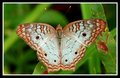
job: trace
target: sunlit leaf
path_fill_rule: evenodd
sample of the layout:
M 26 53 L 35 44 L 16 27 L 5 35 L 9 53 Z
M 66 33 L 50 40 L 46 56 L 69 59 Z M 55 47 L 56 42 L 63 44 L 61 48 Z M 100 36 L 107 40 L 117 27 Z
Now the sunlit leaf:
M 33 74 L 43 74 L 45 70 L 46 71 L 47 70 L 45 66 L 45 64 L 44 66 L 42 62 L 39 62 L 36 66 L 33 72 Z

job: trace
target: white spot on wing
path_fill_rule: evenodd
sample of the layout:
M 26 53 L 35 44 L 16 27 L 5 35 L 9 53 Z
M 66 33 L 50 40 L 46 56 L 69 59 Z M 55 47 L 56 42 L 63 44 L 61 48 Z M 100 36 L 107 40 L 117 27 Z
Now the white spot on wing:
M 93 24 L 90 24 L 89 27 L 92 28 L 93 26 Z
M 22 30 L 24 33 L 25 29 L 25 28 L 23 28 Z
M 34 27 L 33 26 L 33 24 L 30 24 L 30 28 Z
M 76 26 L 77 25 L 73 24 L 73 31 L 76 31 Z
M 79 22 L 81 23 L 78 25 L 83 26 L 83 22 Z
M 37 28 L 40 29 L 40 25 L 38 23 Z
M 44 26 L 44 31 L 46 34 L 47 30 L 46 32 L 47 29 L 47 28 L 48 27 Z
M 40 29 L 38 29 L 36 30 L 38 34 L 42 34 L 41 33 Z
M 98 26 L 101 24 L 97 23 L 95 24 Z
M 84 29 L 83 23 L 82 25 L 80 22 L 80 31 L 83 31 Z
M 89 24 L 91 24 L 91 21 L 89 20 L 86 22 Z
M 27 29 L 28 32 L 32 32 L 32 29 L 28 28 L 30 29 Z
M 21 33 L 24 35 L 25 35 L 25 33 Z

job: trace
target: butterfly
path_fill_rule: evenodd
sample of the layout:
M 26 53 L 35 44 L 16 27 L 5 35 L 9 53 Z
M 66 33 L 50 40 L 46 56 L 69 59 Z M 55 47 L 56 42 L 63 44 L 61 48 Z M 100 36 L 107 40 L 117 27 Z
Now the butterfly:
M 52 26 L 48 24 L 42 23 L 33 23 L 29 24 L 29 23 L 19 25 L 16 31 L 17 35 L 21 37 L 30 47 L 37 51 L 37 56 L 39 60 L 43 62 L 43 63 L 47 68 L 49 73 L 50 72 L 57 71 L 61 69 L 64 70 L 75 70 L 75 67 L 78 62 L 82 59 L 85 53 L 86 49 L 86 47 L 90 45 L 91 43 L 95 41 L 95 40 L 98 36 L 100 34 L 104 31 L 105 31 L 106 25 L 105 21 L 101 19 L 88 19 L 84 20 L 80 20 L 72 22 L 67 25 L 62 29 L 62 28 L 59 24 L 56 29 Z

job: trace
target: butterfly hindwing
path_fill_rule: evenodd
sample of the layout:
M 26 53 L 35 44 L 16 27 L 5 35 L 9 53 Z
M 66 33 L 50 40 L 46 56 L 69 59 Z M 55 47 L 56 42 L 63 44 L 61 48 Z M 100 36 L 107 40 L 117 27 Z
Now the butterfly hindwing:
M 65 70 L 75 70 L 75 64 L 76 64 L 79 58 L 80 60 L 83 56 L 86 49 L 83 45 L 79 43 L 76 39 L 68 35 L 64 35 L 66 36 L 62 37 L 61 42 L 61 55 L 62 53 L 61 59 L 62 69 Z

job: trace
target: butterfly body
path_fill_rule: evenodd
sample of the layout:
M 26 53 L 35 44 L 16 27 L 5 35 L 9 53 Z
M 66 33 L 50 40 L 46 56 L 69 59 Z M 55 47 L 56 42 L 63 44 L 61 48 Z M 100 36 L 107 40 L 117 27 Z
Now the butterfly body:
M 17 33 L 30 47 L 37 51 L 37 55 L 41 62 L 42 61 L 47 67 L 49 72 L 50 71 L 57 71 L 61 69 L 64 70 L 75 70 L 75 66 L 83 57 L 85 53 L 86 49 L 86 47 L 92 43 L 102 31 L 104 31 L 106 25 L 104 21 L 99 19 L 92 19 L 90 20 L 80 20 L 72 22 L 67 25 L 63 28 L 62 28 L 59 24 L 55 30 L 51 25 L 50 25 L 43 23 L 42 23 L 24 24 L 20 25 L 17 30 Z

